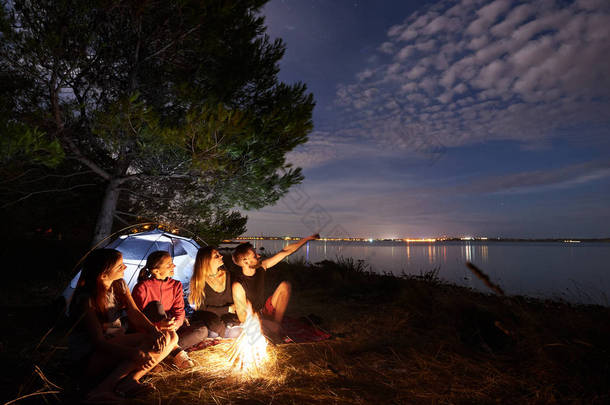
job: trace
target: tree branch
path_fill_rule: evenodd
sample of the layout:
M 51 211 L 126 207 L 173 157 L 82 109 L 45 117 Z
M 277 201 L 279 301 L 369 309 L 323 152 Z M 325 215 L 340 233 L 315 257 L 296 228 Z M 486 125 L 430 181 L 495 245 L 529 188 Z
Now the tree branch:
M 92 172 L 88 170 L 87 171 L 83 171 L 69 174 L 62 175 L 58 174 L 48 174 L 35 179 L 30 180 L 22 183 L 23 184 L 27 184 L 37 182 L 47 178 L 69 178 L 82 175 L 89 174 Z
M 142 63 L 159 55 L 163 53 L 177 42 L 183 39 L 200 28 L 202 24 L 200 23 L 180 36 L 176 39 L 165 46 L 156 52 L 150 55 L 142 60 Z
M 42 190 L 28 193 L 28 194 L 14 201 L 6 203 L 0 207 L 1 210 L 11 205 L 13 205 L 19 202 L 38 194 L 50 193 L 55 192 L 61 192 L 70 191 L 78 188 L 90 186 L 97 186 L 97 184 L 83 184 L 77 185 L 71 187 L 60 189 Z
M 122 192 L 125 192 L 133 195 L 143 199 L 156 200 L 165 200 L 169 201 L 173 199 L 173 197 L 164 197 L 157 195 L 149 195 L 141 194 L 130 189 L 118 189 Z
M 36 169 L 28 169 L 22 173 L 10 179 L 5 180 L 0 182 L 0 184 L 4 184 L 9 183 L 15 181 L 24 176 L 30 172 L 34 171 Z
M 191 175 L 185 174 L 178 174 L 158 175 L 132 174 L 134 175 L 129 175 L 124 177 L 122 182 L 129 181 L 127 180 L 142 179 L 157 179 L 161 178 L 170 179 L 179 179 L 192 177 Z
M 49 84 L 49 88 L 53 115 L 57 129 L 56 135 L 65 141 L 69 148 L 75 156 L 77 160 L 90 168 L 94 172 L 106 180 L 110 180 L 111 176 L 104 170 L 92 161 L 84 156 L 69 136 L 66 136 L 64 129 L 65 129 L 63 121 L 61 118 L 61 114 L 59 104 L 59 98 L 57 85 L 57 77 L 55 69 L 52 74 L 51 82 Z
M 123 219 L 118 215 L 117 216 L 117 212 L 115 212 L 115 215 L 113 217 L 125 225 L 131 225 L 128 222 Z
M 110 180 L 111 176 L 104 170 L 92 161 L 83 155 L 75 144 L 69 136 L 62 136 L 62 138 L 66 143 L 71 151 L 74 155 L 76 160 L 77 160 L 86 166 L 90 168 L 93 172 L 97 174 L 105 180 Z
M 130 85 L 130 93 L 133 93 L 136 87 L 136 75 L 140 64 L 139 62 L 139 58 L 141 43 L 142 21 L 141 14 L 138 19 L 138 24 L 137 37 L 138 39 L 136 44 L 136 48 L 134 54 L 134 61 L 133 68 L 130 73 L 130 79 L 129 77 Z M 131 125 L 131 120 L 129 124 Z M 132 128 L 133 130 L 133 125 Z
M 126 216 L 134 217 L 136 218 L 139 216 L 135 214 L 122 211 L 116 210 L 115 212 L 118 214 Z

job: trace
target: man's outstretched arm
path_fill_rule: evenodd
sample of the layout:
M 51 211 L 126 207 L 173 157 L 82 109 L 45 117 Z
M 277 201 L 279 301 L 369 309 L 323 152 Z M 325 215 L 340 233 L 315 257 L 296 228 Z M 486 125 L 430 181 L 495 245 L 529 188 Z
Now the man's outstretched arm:
M 262 261 L 262 266 L 266 269 L 272 267 L 288 256 L 295 252 L 308 242 L 312 240 L 316 240 L 320 238 L 319 234 L 315 234 L 302 239 L 295 243 L 287 245 L 284 249 L 273 256 L 269 258 Z
M 236 315 L 237 315 L 240 322 L 241 323 L 245 322 L 247 315 L 247 308 L 248 304 L 244 288 L 241 283 L 236 282 L 232 284 L 232 291 L 235 308 Z

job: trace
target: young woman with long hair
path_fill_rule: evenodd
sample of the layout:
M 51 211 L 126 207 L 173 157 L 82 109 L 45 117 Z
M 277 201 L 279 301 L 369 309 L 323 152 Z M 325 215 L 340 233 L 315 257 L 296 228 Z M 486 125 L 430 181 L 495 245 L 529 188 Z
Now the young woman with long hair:
M 181 282 L 172 278 L 175 267 L 168 251 L 155 251 L 149 255 L 145 266 L 140 272 L 137 283 L 133 290 L 133 295 L 135 303 L 149 319 L 161 330 L 172 330 L 177 331 L 179 338 L 178 346 L 170 355 L 175 366 L 179 368 L 189 368 L 195 366 L 185 351 L 203 340 L 209 335 L 206 325 L 189 325 L 185 318 L 183 287 Z
M 125 268 L 121 253 L 113 249 L 99 249 L 90 253 L 85 260 L 79 281 L 70 305 L 70 316 L 75 325 L 70 337 L 70 352 L 73 359 L 85 367 L 85 383 L 94 387 L 88 394 L 89 400 L 115 400 L 125 395 L 129 396 L 134 395 L 146 388 L 138 380 L 171 352 L 179 339 L 173 330 L 158 330 L 136 306 L 123 277 Z M 127 312 L 128 320 L 139 332 L 126 334 L 120 318 L 124 310 Z
M 196 258 L 192 277 L 190 281 L 188 300 L 190 304 L 196 311 L 192 319 L 204 322 L 210 331 L 221 337 L 225 337 L 226 323 L 239 323 L 235 313 L 232 294 L 233 275 L 225 269 L 222 255 L 213 247 L 204 247 L 199 249 Z

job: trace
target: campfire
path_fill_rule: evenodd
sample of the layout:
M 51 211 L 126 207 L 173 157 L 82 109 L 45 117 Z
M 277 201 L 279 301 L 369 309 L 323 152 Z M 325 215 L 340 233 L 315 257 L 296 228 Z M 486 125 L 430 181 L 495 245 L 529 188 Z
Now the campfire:
M 249 374 L 257 374 L 265 365 L 269 359 L 269 355 L 267 351 L 267 341 L 261 331 L 261 323 L 257 315 L 253 313 L 249 310 L 240 335 L 234 342 L 228 350 L 229 361 L 233 368 Z

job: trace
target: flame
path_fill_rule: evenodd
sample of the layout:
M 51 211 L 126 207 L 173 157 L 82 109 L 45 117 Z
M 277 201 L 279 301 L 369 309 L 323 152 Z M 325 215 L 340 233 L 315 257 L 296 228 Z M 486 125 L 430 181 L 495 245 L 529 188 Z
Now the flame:
M 261 331 L 261 323 L 257 315 L 248 310 L 246 321 L 244 322 L 242 332 L 228 350 L 229 361 L 233 366 L 236 369 L 250 373 L 260 370 L 269 359 L 267 348 L 267 341 Z

